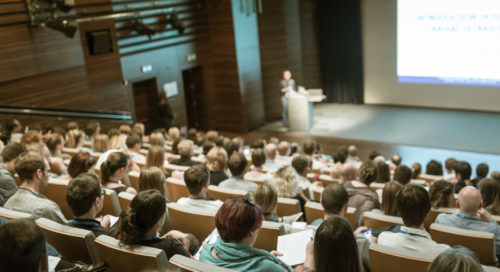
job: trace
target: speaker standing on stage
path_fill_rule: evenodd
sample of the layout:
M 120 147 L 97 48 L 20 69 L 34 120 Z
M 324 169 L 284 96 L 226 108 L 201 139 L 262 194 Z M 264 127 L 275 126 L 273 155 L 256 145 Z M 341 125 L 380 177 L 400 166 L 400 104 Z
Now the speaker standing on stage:
M 282 98 L 281 96 L 282 110 L 282 118 L 283 124 L 284 126 L 288 126 L 288 100 L 286 95 L 288 91 L 296 89 L 295 88 L 295 82 L 291 77 L 291 73 L 288 69 L 283 72 L 283 78 L 280 83 Z

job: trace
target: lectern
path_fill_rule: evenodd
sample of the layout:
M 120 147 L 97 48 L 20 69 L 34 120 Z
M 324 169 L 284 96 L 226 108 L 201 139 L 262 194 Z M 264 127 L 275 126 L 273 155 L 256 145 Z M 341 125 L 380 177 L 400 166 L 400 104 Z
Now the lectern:
M 307 91 L 303 88 L 299 87 L 299 92 L 295 91 L 287 92 L 288 102 L 288 112 L 290 128 L 291 130 L 300 131 L 306 131 L 312 128 L 313 124 L 313 102 L 319 102 L 323 101 L 326 97 L 322 93 L 322 89 L 312 89 Z

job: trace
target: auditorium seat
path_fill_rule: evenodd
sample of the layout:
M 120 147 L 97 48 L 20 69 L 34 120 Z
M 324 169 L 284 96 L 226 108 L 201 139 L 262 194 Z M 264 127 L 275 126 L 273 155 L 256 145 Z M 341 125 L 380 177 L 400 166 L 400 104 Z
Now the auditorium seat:
M 315 201 L 320 202 L 321 198 L 321 195 L 324 189 L 323 187 L 314 187 L 313 190 L 313 197 Z
M 95 238 L 93 232 L 83 229 L 66 226 L 45 218 L 40 218 L 36 220 L 36 224 L 41 228 L 44 233 L 47 242 L 55 248 L 63 256 L 62 259 L 69 262 L 73 262 L 80 261 L 89 264 L 99 264 L 99 257 L 96 250 L 94 242 Z
M 118 195 L 118 200 L 122 211 L 123 210 L 127 210 L 129 207 L 132 200 L 135 196 L 133 194 L 125 192 L 120 192 Z
M 189 196 L 189 192 L 183 180 L 172 178 L 167 178 L 166 181 L 166 185 L 168 193 L 169 193 L 170 199 L 172 202 L 176 202 L 182 197 L 187 197 Z
M 109 214 L 115 216 L 119 216 L 121 212 L 121 209 L 119 201 L 115 191 L 110 189 L 105 189 L 106 193 L 104 197 L 104 200 L 103 207 L 99 215 L 105 215 Z
M 383 189 L 385 187 L 386 183 L 383 183 L 374 182 L 370 183 L 369 187 L 374 190 Z
M 139 180 L 140 172 L 134 171 L 132 171 L 128 173 L 129 180 L 130 182 L 130 186 L 134 188 L 138 193 L 139 191 Z
M 430 225 L 434 223 L 438 215 L 442 213 L 447 213 L 452 214 L 454 213 L 459 209 L 455 208 L 443 208 L 435 209 L 431 208 L 425 219 L 424 224 L 425 229 L 428 231 L 430 229 Z
M 220 267 L 209 264 L 203 263 L 197 260 L 180 255 L 177 254 L 170 258 L 169 263 L 169 271 L 176 272 L 234 272 L 235 270 Z
M 277 207 L 277 213 L 279 217 L 287 216 L 299 213 L 301 210 L 300 203 L 298 199 L 288 198 L 280 198 L 282 197 L 278 198 Z
M 425 256 L 421 254 L 417 255 L 411 252 L 401 249 L 396 249 L 374 243 L 372 243 L 369 248 L 369 259 L 371 272 L 423 272 L 427 271 L 428 267 L 432 262 L 434 256 Z
M 429 232 L 433 240 L 439 243 L 447 244 L 451 246 L 461 245 L 468 248 L 476 254 L 482 264 L 487 265 L 491 265 L 495 263 L 496 256 L 495 255 L 495 243 L 494 234 L 485 232 L 469 230 L 434 223 L 430 226 L 430 230 Z
M 319 218 L 324 218 L 324 210 L 321 204 L 317 202 L 310 202 L 310 201 L 306 203 L 304 207 L 306 220 L 307 224 L 311 223 L 315 220 Z
M 259 177 L 249 176 L 245 176 L 245 180 L 248 181 L 253 182 L 259 185 L 264 183 L 267 181 L 264 179 Z
M 386 215 L 379 213 L 368 211 L 363 214 L 363 218 L 364 226 L 368 227 L 370 229 L 377 229 L 391 226 L 395 224 L 403 224 L 403 221 L 401 217 L 391 216 Z
M 23 218 L 33 218 L 33 215 L 28 213 L 21 212 L 8 209 L 1 207 L 0 208 L 0 217 L 1 217 L 8 220 Z
M 207 195 L 210 198 L 223 201 L 223 202 L 231 197 L 236 196 L 240 196 L 244 198 L 248 198 L 248 192 L 243 190 L 231 189 L 219 187 L 220 186 L 209 185 Z
M 431 175 L 425 174 L 421 174 L 417 177 L 419 178 L 417 179 L 424 180 L 428 183 L 430 184 L 435 181 L 444 178 L 441 176 Z
M 112 272 L 133 271 L 165 271 L 168 267 L 168 260 L 166 254 L 163 250 L 155 248 L 143 246 L 125 247 L 120 245 L 120 241 L 109 236 L 104 235 L 100 235 L 95 241 L 96 248 L 100 259 L 103 262 L 107 265 L 108 271 Z
M 319 181 L 322 182 L 324 187 L 328 186 L 330 184 L 336 183 L 340 183 L 340 181 L 339 179 L 335 179 L 332 177 L 331 176 L 322 174 L 322 175 L 319 176 Z
M 67 218 L 73 218 L 73 214 L 66 200 L 66 194 L 67 188 L 69 181 L 65 180 L 61 180 L 57 179 L 58 180 L 49 180 L 47 184 L 45 195 L 47 198 L 55 202 L 60 208 L 63 214 Z
M 314 173 L 308 173 L 306 177 L 307 177 L 308 180 L 312 183 L 316 181 L 316 174 Z
M 197 237 L 199 241 L 203 241 L 215 228 L 215 217 L 216 211 L 205 209 L 194 208 L 189 206 L 175 203 L 168 203 L 167 207 L 170 220 L 173 229 L 181 231 L 187 233 L 191 233 Z
M 411 178 L 410 183 L 417 184 L 423 186 L 427 186 L 428 184 L 429 183 L 425 180 L 421 179 L 412 179 Z
M 268 251 L 276 250 L 277 246 L 277 242 L 278 236 L 285 234 L 283 224 L 274 222 L 267 221 L 263 221 L 262 225 L 260 229 L 255 243 L 253 247 L 261 249 Z

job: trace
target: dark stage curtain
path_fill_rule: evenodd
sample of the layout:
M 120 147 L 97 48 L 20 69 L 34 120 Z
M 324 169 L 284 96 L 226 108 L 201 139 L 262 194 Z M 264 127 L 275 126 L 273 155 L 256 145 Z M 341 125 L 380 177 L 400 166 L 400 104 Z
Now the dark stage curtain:
M 321 72 L 322 70 L 322 84 L 324 92 L 327 97 L 327 102 L 350 103 L 360 104 L 364 103 L 363 86 L 362 43 L 361 14 L 361 0 L 318 0 L 319 29 Z

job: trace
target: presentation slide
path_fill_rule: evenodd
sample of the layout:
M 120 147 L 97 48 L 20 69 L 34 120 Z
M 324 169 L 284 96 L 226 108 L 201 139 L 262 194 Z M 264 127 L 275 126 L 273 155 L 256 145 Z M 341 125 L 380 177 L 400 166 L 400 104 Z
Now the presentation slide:
M 398 82 L 403 83 L 463 85 L 486 86 L 500 86 L 500 70 L 498 66 L 500 62 L 500 51 L 498 47 L 500 43 L 500 1 L 496 0 L 398 0 L 397 5 L 397 70 Z

